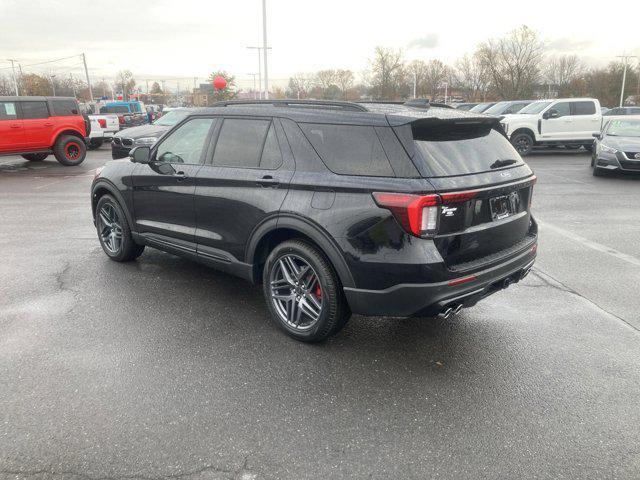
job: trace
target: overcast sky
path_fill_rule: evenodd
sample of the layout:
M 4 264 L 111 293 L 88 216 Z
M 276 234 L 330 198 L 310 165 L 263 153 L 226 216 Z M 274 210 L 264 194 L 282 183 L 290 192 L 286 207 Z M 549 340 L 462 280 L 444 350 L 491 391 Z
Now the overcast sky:
M 349 68 L 357 73 L 366 68 L 376 45 L 403 48 L 407 60 L 436 58 L 449 62 L 474 49 L 477 43 L 493 36 L 499 36 L 524 23 L 536 30 L 555 52 L 579 54 L 589 64 L 604 65 L 624 52 L 640 55 L 640 0 L 591 3 L 557 0 L 536 0 L 519 4 L 515 2 L 399 0 L 394 1 L 304 0 L 268 0 L 269 77 L 281 85 L 291 74 L 327 68 Z M 0 0 L 0 68 L 8 65 L 5 59 L 14 58 L 24 65 L 86 52 L 92 77 L 111 77 L 118 69 L 130 69 L 136 78 L 205 77 L 214 69 L 224 69 L 235 75 L 245 87 L 250 84 L 248 73 L 257 72 L 257 53 L 245 47 L 262 43 L 261 0 L 194 1 L 190 0 L 118 1 L 60 0 L 52 1 Z M 74 58 L 63 62 L 27 67 L 26 71 L 64 73 L 80 71 L 80 59 Z

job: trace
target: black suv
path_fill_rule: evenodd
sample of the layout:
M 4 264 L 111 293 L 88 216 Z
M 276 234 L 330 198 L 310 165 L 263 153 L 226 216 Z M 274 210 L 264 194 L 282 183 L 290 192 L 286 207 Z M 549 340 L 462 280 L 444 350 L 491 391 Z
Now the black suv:
M 93 214 L 101 246 L 114 261 L 129 261 L 139 256 L 146 245 L 195 260 L 263 285 L 266 302 L 276 324 L 295 339 L 317 342 L 341 330 L 351 314 L 398 316 L 448 316 L 523 278 L 533 266 L 537 247 L 537 226 L 529 211 L 536 178 L 505 137 L 496 118 L 444 108 L 416 109 L 405 105 L 282 101 L 250 104 L 234 103 L 198 111 L 174 126 L 153 147 L 138 147 L 131 151 L 131 161 L 112 162 L 98 172 L 91 188 Z

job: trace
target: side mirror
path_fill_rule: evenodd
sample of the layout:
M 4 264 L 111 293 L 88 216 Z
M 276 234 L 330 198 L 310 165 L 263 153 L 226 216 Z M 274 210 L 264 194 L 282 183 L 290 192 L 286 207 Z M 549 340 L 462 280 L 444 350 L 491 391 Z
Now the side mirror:
M 146 164 L 150 163 L 151 157 L 151 150 L 149 146 L 139 146 L 134 148 L 130 151 L 129 156 L 130 160 L 135 163 L 141 163 Z
M 602 139 L 602 133 L 596 132 L 598 133 L 593 133 L 592 136 L 597 139 Z
M 546 119 L 552 119 L 559 118 L 559 112 L 555 109 L 551 109 L 544 113 L 543 117 Z

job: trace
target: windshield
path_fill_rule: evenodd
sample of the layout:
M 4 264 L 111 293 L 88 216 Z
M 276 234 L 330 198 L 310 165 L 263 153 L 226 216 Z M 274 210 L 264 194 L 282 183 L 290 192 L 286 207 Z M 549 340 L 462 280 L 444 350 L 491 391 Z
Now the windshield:
M 494 104 L 492 103 L 482 103 L 480 104 L 479 104 L 469 110 L 471 112 L 481 113 L 485 111 L 488 108 Z
M 494 129 L 478 131 L 461 132 L 460 136 L 452 135 L 452 130 L 447 126 L 447 131 L 441 137 L 436 130 L 426 138 L 422 135 L 420 140 L 414 138 L 415 145 L 427 168 L 431 177 L 441 177 L 479 173 L 520 165 L 524 163 L 509 141 L 500 133 Z
M 483 113 L 490 114 L 500 114 L 504 112 L 512 102 L 504 101 L 503 102 L 499 102 L 494 105 L 483 112 Z
M 640 120 L 613 120 L 610 121 L 607 129 L 606 134 L 611 136 L 632 137 L 640 137 Z
M 187 116 L 190 112 L 186 110 L 172 110 L 161 117 L 157 120 L 153 122 L 154 125 L 167 126 L 173 126 Z
M 522 114 L 535 114 L 539 113 L 546 107 L 552 103 L 551 101 L 539 101 L 530 104 L 522 109 L 517 113 Z

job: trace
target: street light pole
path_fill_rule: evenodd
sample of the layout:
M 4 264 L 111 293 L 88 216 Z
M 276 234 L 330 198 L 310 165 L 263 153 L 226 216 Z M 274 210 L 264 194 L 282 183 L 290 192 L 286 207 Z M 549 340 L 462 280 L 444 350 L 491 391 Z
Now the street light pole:
M 93 102 L 94 98 L 93 97 L 92 86 L 91 84 L 87 66 L 86 57 L 84 53 L 82 53 L 82 58 L 87 82 L 89 93 L 89 102 Z
M 249 75 L 253 77 L 253 92 L 254 100 L 257 99 L 256 84 L 256 73 L 250 73 L 246 74 Z
M 266 0 L 262 0 L 263 14 L 263 39 L 264 61 L 264 65 L 265 87 L 265 99 L 269 99 L 268 69 L 268 64 L 267 60 L 268 54 L 267 49 L 268 51 L 267 40 L 267 31 L 266 8 Z
M 258 54 L 258 64 L 259 70 L 258 74 L 259 82 L 259 99 L 262 99 L 262 70 L 261 51 L 262 47 L 252 46 L 248 46 L 247 49 L 253 49 L 257 50 Z
M 622 58 L 624 63 L 623 75 L 622 82 L 620 97 L 619 107 L 623 107 L 624 97 L 624 93 L 626 81 L 626 76 L 628 64 L 628 60 L 631 58 L 638 58 L 635 56 L 627 55 L 624 55 L 616 57 L 618 58 Z

